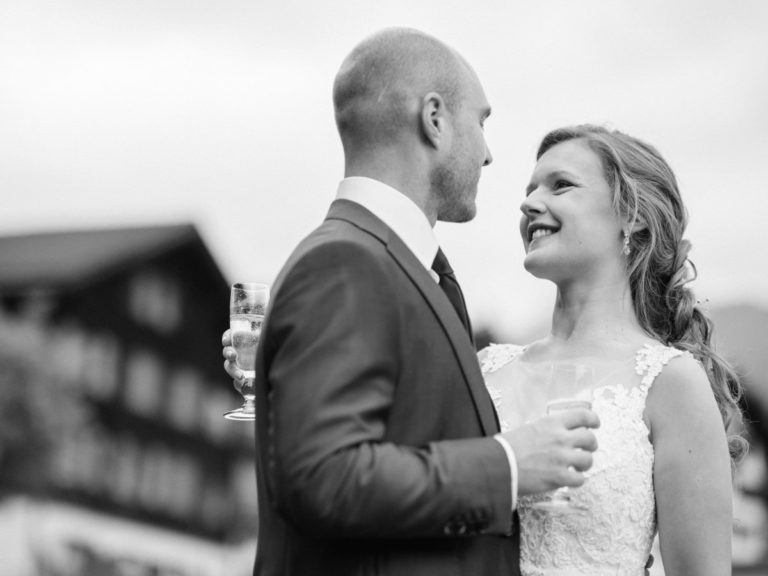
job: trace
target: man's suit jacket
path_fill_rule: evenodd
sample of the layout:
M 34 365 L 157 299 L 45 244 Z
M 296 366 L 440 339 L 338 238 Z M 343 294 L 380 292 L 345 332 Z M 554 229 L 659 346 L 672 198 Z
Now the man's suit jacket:
M 256 420 L 259 529 L 255 574 L 259 576 L 435 575 L 444 576 L 514 575 L 518 573 L 516 538 L 510 536 L 512 521 L 509 465 L 501 444 L 489 437 L 498 431 L 493 407 L 484 385 L 474 350 L 454 309 L 435 281 L 395 233 L 365 208 L 347 200 L 335 200 L 325 221 L 298 246 L 275 281 L 258 353 L 256 380 Z

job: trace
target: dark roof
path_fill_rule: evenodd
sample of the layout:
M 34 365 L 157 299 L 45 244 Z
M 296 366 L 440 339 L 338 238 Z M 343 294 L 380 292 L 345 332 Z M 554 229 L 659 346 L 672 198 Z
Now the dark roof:
M 38 287 L 43 289 L 61 287 L 83 281 L 93 275 L 124 267 L 130 263 L 149 258 L 190 242 L 202 242 L 194 226 L 189 224 L 176 225 L 71 231 L 0 237 L 0 290 Z

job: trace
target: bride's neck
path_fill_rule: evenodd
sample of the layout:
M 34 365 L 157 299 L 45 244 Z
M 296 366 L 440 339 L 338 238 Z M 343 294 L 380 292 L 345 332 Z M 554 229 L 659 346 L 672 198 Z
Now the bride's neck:
M 635 316 L 629 287 L 625 282 L 585 286 L 573 285 L 559 285 L 553 314 L 551 335 L 554 340 L 574 345 L 598 342 L 606 344 L 611 341 L 621 341 L 634 340 L 645 335 Z

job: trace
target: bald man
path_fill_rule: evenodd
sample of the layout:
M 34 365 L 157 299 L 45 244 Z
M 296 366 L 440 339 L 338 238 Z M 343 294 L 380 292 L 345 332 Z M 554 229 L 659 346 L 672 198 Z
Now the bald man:
M 479 173 L 493 161 L 482 128 L 491 110 L 479 80 L 467 62 L 443 43 L 416 30 L 388 29 L 365 40 L 346 58 L 334 82 L 334 105 L 345 156 L 345 174 L 325 221 L 297 247 L 276 279 L 257 357 L 256 428 L 260 535 L 254 574 L 259 576 L 434 575 L 519 575 L 514 517 L 515 497 L 584 481 L 568 467 L 588 468 L 596 443 L 588 428 L 597 425 L 596 415 L 585 410 L 565 418 L 550 417 L 502 436 L 477 362 L 463 296 L 431 229 L 436 221 L 463 222 L 474 218 Z M 228 334 L 224 335 L 226 369 L 237 378 Z

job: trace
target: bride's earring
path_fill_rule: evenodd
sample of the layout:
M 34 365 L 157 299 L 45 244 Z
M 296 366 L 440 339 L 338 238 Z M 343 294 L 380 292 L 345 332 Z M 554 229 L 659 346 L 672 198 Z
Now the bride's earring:
M 626 229 L 623 233 L 623 247 L 622 251 L 625 256 L 629 256 L 630 252 L 631 252 L 630 243 L 630 237 Z

